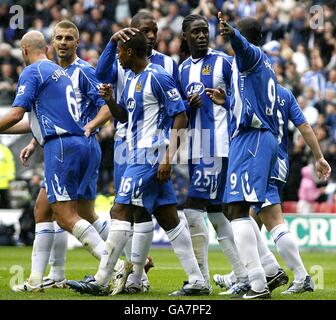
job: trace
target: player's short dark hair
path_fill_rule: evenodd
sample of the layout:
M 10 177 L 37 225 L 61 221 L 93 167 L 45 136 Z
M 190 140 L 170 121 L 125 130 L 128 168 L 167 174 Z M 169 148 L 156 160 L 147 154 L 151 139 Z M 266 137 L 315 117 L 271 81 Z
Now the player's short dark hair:
M 237 26 L 241 34 L 251 43 L 255 45 L 259 46 L 261 41 L 262 35 L 262 27 L 258 20 L 252 17 L 245 17 L 238 22 Z
M 133 50 L 135 54 L 138 58 L 145 58 L 147 55 L 147 44 L 146 37 L 143 33 L 139 32 L 135 32 L 137 33 L 133 36 L 130 36 L 130 38 L 128 41 L 124 42 L 120 40 L 117 45 L 127 50 L 129 48 Z
M 77 39 L 79 39 L 79 31 L 76 25 L 70 20 L 65 19 L 57 23 L 54 28 L 54 33 L 57 28 L 70 29 L 76 30 L 75 31 Z M 53 35 L 54 37 L 54 34 Z
M 143 20 L 148 19 L 155 20 L 154 16 L 150 11 L 146 10 L 141 10 L 135 15 L 134 16 L 131 21 L 130 26 L 131 27 L 135 28 L 139 26 L 140 25 L 140 21 Z
M 208 26 L 208 22 L 207 19 L 203 16 L 196 14 L 190 14 L 185 17 L 182 24 L 182 31 L 185 32 L 189 29 L 191 23 L 197 20 L 202 20 L 206 22 Z

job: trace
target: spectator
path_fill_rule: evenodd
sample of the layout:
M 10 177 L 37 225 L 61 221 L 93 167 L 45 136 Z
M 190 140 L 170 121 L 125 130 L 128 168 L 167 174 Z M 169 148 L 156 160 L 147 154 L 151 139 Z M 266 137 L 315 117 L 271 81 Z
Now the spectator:
M 72 9 L 72 13 L 73 13 L 72 17 L 72 21 L 75 23 L 78 28 L 80 33 L 84 30 L 89 20 L 88 16 L 85 13 L 84 8 L 81 2 L 77 2 L 73 5 Z
M 0 208 L 10 208 L 10 196 L 9 194 L 10 182 L 15 179 L 15 163 L 12 152 L 6 145 L 0 144 Z
M 299 196 L 299 200 L 297 206 L 297 213 L 304 214 L 313 212 L 313 204 L 318 197 L 319 197 L 321 193 L 319 189 L 318 189 L 314 180 L 314 168 L 312 164 L 310 164 L 304 167 L 303 167 L 301 171 L 302 177 L 300 184 L 298 198 Z
M 6 63 L 1 65 L 0 64 L 1 69 L 0 78 L 0 100 L 2 104 L 6 105 L 10 105 L 14 99 L 15 95 L 16 85 L 17 81 L 17 77 L 14 70 L 13 71 L 13 66 L 10 64 Z
M 306 118 L 308 123 L 312 126 L 314 126 L 317 122 L 319 115 L 318 110 L 314 107 L 308 105 L 307 101 L 304 96 L 299 96 L 297 99 L 297 101 L 302 111 Z

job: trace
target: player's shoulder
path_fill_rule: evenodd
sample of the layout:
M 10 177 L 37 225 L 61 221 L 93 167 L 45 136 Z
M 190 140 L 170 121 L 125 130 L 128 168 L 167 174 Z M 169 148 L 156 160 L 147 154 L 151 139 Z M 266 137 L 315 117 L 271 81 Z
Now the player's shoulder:
M 179 70 L 180 72 L 190 68 L 191 64 L 191 57 L 189 57 L 183 61 L 179 66 Z
M 231 65 L 233 61 L 233 57 L 229 55 L 222 51 L 214 49 L 209 49 L 208 55 L 213 56 L 218 56 Z
M 147 68 L 147 72 L 151 73 L 156 77 L 167 76 L 171 76 L 168 73 L 161 65 L 153 63 L 150 63 Z
M 79 58 L 75 60 L 74 66 L 79 68 L 79 69 L 85 73 L 90 73 L 95 72 L 95 68 L 89 63 L 86 61 L 82 59 Z
M 170 56 L 169 56 L 165 54 L 160 52 L 153 49 L 152 52 L 151 59 L 155 64 L 155 60 L 167 60 L 175 62 L 174 61 Z
M 21 79 L 35 77 L 40 78 L 43 80 L 56 70 L 61 68 L 58 65 L 53 62 L 49 60 L 39 60 L 32 64 L 31 64 L 24 69 L 20 76 Z
M 92 79 L 96 79 L 95 70 L 95 69 L 91 64 L 86 61 L 83 60 L 79 58 L 75 61 L 74 66 L 77 68 L 79 68 L 81 74 L 82 74 L 87 78 Z

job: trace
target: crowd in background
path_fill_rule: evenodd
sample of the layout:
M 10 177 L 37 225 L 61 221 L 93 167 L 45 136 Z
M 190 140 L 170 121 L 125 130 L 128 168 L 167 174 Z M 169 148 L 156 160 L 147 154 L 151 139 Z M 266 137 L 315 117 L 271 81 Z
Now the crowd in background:
M 218 33 L 217 11 L 221 10 L 229 23 L 234 25 L 243 16 L 255 16 L 263 25 L 263 49 L 269 55 L 279 82 L 293 92 L 308 121 L 314 129 L 326 159 L 333 169 L 330 182 L 317 182 L 312 164 L 312 156 L 302 138 L 292 125 L 290 129 L 289 148 L 290 159 L 289 180 L 283 192 L 283 200 L 300 200 L 336 202 L 335 190 L 336 180 L 336 14 L 335 0 L 262 0 L 258 1 L 248 0 L 171 0 L 85 0 L 73 1 L 51 0 L 38 0 L 34 2 L 23 0 L 0 1 L 0 106 L 10 105 L 14 98 L 17 81 L 23 67 L 19 46 L 19 40 L 25 32 L 32 30 L 40 30 L 50 42 L 55 24 L 65 18 L 69 18 L 78 26 L 80 33 L 79 57 L 95 66 L 102 51 L 113 33 L 129 25 L 131 17 L 142 8 L 150 9 L 157 21 L 159 30 L 156 49 L 161 52 L 170 56 L 179 64 L 186 58 L 180 51 L 182 22 L 185 15 L 195 13 L 207 16 L 210 28 L 210 46 L 232 55 L 232 50 Z M 108 194 L 112 191 L 111 184 L 113 169 L 113 139 L 114 129 L 112 124 L 100 131 L 100 135 L 103 157 L 99 182 L 99 192 Z M 172 175 L 177 192 L 179 205 L 182 206 L 187 193 L 188 177 L 186 168 L 177 168 Z M 10 20 L 13 15 L 9 10 L 12 5 L 21 5 L 24 10 L 24 29 L 11 29 Z M 315 187 L 307 189 L 307 185 Z

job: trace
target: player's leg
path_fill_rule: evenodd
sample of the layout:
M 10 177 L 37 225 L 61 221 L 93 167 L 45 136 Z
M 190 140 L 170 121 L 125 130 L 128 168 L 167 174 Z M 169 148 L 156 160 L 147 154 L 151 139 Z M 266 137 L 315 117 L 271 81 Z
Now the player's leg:
M 147 276 L 144 270 L 144 268 L 152 241 L 153 239 L 154 227 L 151 215 L 145 208 L 137 206 L 132 206 L 131 210 L 133 214 L 134 221 L 133 230 L 131 253 L 131 261 L 133 265 L 133 271 L 128 277 L 127 281 L 125 285 L 125 291 L 129 293 L 134 293 L 142 291 L 149 291 L 149 284 Z M 144 280 L 146 286 L 144 288 Z
M 280 204 L 270 206 L 266 207 L 261 211 L 260 216 L 267 229 L 271 234 L 280 255 L 283 259 L 288 267 L 293 270 L 294 276 L 294 280 L 291 284 L 288 290 L 283 293 L 298 293 L 306 291 L 314 291 L 314 286 L 302 261 L 297 243 L 294 239 L 283 219 L 282 212 Z
M 49 287 L 61 288 L 65 287 L 65 266 L 66 256 L 68 244 L 68 232 L 59 226 L 55 220 L 54 225 L 55 234 L 49 260 L 50 268 L 49 274 L 43 279 L 43 284 L 44 288 Z
M 15 292 L 24 291 L 38 291 L 42 289 L 42 280 L 47 266 L 54 237 L 54 227 L 52 219 L 52 211 L 43 188 L 41 188 L 35 204 L 35 236 L 31 259 L 32 262 L 30 275 L 28 280 L 22 284 L 17 285 L 12 288 Z
M 288 276 L 283 269 L 281 269 L 275 257 L 268 247 L 264 240 L 261 236 L 260 230 L 263 223 L 261 217 L 266 210 L 266 212 L 272 208 L 278 206 L 281 202 L 279 194 L 280 194 L 279 189 L 278 183 L 274 179 L 270 179 L 269 183 L 267 187 L 266 196 L 266 202 L 262 204 L 253 205 L 250 210 L 250 215 L 253 219 L 252 220 L 253 225 L 257 238 L 258 248 L 260 259 L 266 274 L 267 282 L 268 286 L 271 291 L 278 287 L 282 285 L 287 284 L 288 280 Z M 270 217 L 268 213 L 266 213 L 267 218 Z
M 275 160 L 277 149 L 277 145 L 273 135 L 269 132 L 259 130 L 251 129 L 242 132 L 233 140 L 230 147 L 229 158 L 228 173 L 224 199 L 224 203 L 228 203 L 228 216 L 231 221 L 232 228 L 236 245 L 241 258 L 248 271 L 248 275 L 251 287 L 250 291 L 243 298 L 266 298 L 270 296 L 266 285 L 266 276 L 261 264 L 257 246 L 257 239 L 249 213 L 249 208 L 251 203 L 265 202 L 265 197 L 270 174 Z
M 209 286 L 205 282 L 197 261 L 193 250 L 191 237 L 185 222 L 179 218 L 176 207 L 176 198 L 171 181 L 170 181 L 162 185 L 162 191 L 159 195 L 156 202 L 157 207 L 154 214 L 160 226 L 165 230 L 173 248 L 174 252 L 179 259 L 182 266 L 188 277 L 188 284 L 181 288 L 182 289 L 172 293 L 171 295 L 206 295 L 210 293 Z
M 90 159 L 93 155 L 91 146 L 88 140 L 85 136 L 62 136 L 57 139 L 53 139 L 47 142 L 44 147 L 45 172 L 48 200 L 52 205 L 52 209 L 56 220 L 60 227 L 72 233 L 84 246 L 84 247 L 99 260 L 104 249 L 104 245 L 96 229 L 87 221 L 78 215 L 78 211 L 77 200 L 83 196 L 87 189 L 95 167 L 90 163 Z
M 288 280 L 288 276 L 285 272 L 280 266 L 273 253 L 269 249 L 261 234 L 260 229 L 256 221 L 257 215 L 251 207 L 250 213 L 252 224 L 256 235 L 258 251 L 261 263 L 264 269 L 266 276 L 267 284 L 270 291 L 272 291 L 278 287 L 287 284 Z M 262 208 L 259 214 L 266 208 Z
M 248 278 L 247 271 L 239 256 L 239 255 L 234 239 L 231 224 L 222 211 L 218 210 L 223 208 L 217 205 L 213 205 L 207 207 L 208 216 L 216 232 L 218 242 L 223 252 L 229 261 L 233 269 L 234 275 L 234 281 L 232 281 L 232 285 L 237 282 L 244 283 L 248 282 Z M 219 275 L 214 275 L 214 280 L 217 285 L 221 285 L 221 282 L 217 280 Z M 223 209 L 224 211 L 228 210 L 224 204 Z
M 122 177 L 126 169 L 127 165 L 127 146 L 126 137 L 122 138 L 118 137 L 114 143 L 114 164 L 113 177 L 115 192 L 117 194 L 121 183 Z M 132 226 L 131 235 L 128 240 L 126 244 L 124 249 L 124 253 L 126 260 L 131 261 L 132 242 L 133 230 L 133 218 L 131 214 L 131 220 Z
M 185 205 L 184 212 L 186 218 L 188 222 L 188 226 L 192 241 L 193 249 L 203 276 L 209 287 L 210 287 L 210 278 L 208 264 L 209 231 L 205 219 L 206 206 L 210 197 L 210 190 L 209 192 L 210 182 L 209 177 L 205 177 L 205 165 L 201 159 L 191 159 L 189 162 L 189 170 L 190 182 L 187 201 Z
M 106 241 L 108 235 L 109 229 L 110 224 L 108 220 L 101 218 L 96 214 L 95 209 L 95 200 L 78 199 L 78 213 L 80 217 L 86 220 L 93 225 L 93 226 L 97 231 L 103 241 Z

